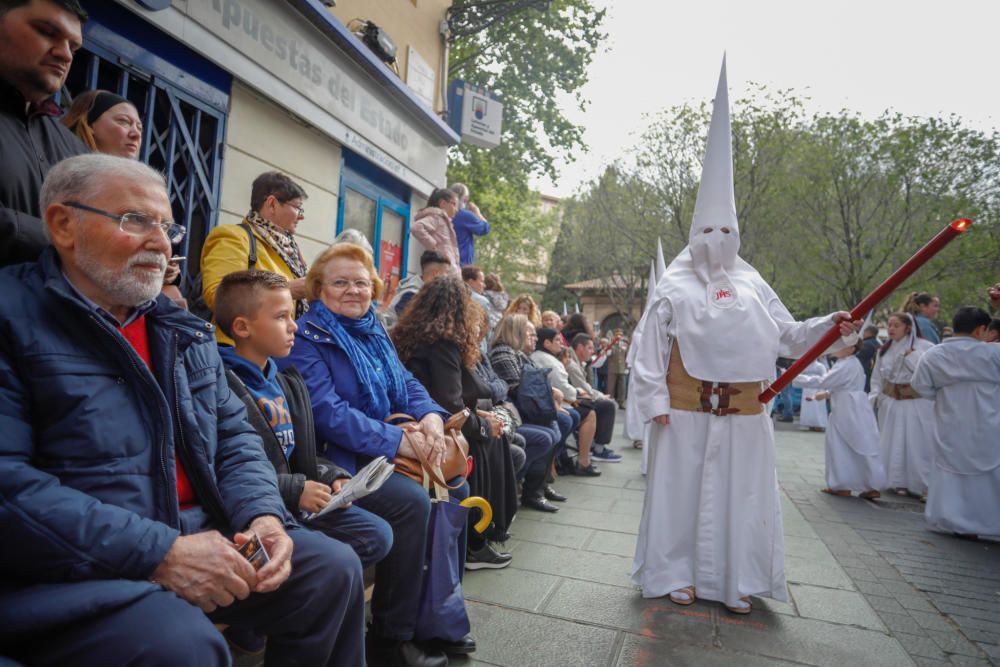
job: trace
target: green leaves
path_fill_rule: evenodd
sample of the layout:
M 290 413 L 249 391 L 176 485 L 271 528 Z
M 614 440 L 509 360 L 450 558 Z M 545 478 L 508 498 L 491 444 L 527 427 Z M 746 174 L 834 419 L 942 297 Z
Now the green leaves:
M 922 289 L 941 296 L 944 316 L 963 305 L 984 303 L 983 287 L 1000 277 L 1000 232 L 995 224 L 1000 203 L 1000 136 L 967 128 L 957 117 L 924 119 L 889 113 L 871 120 L 848 111 L 807 116 L 802 100 L 789 91 L 773 92 L 756 87 L 747 98 L 734 103 L 732 115 L 735 192 L 742 239 L 741 253 L 773 286 L 793 312 L 804 317 L 854 305 L 954 217 L 970 217 L 981 223 L 931 261 L 903 289 Z M 695 199 L 710 108 L 704 105 L 675 107 L 657 115 L 636 146 L 571 203 L 559 245 L 574 254 L 551 268 L 550 281 L 574 281 L 619 273 L 643 276 L 656 249 L 648 240 L 663 235 L 668 256 L 685 246 Z M 613 244 L 604 252 L 602 225 L 635 244 L 630 248 Z M 603 240 L 597 258 L 587 243 L 572 244 L 579 237 Z M 901 293 L 882 306 L 883 311 L 895 310 L 904 299 Z M 595 205 L 607 201 L 617 202 L 614 207 Z

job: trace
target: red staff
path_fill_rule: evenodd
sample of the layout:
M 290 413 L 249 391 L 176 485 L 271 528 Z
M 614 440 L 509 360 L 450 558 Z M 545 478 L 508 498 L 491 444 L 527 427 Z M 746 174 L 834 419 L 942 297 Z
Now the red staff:
M 951 222 L 850 311 L 851 321 L 860 319 L 870 311 L 946 245 L 973 224 L 971 219 L 961 218 Z M 800 373 L 834 343 L 840 337 L 839 325 L 835 325 L 813 346 L 800 358 L 795 362 L 773 383 L 758 396 L 759 402 L 766 403 L 772 399 Z

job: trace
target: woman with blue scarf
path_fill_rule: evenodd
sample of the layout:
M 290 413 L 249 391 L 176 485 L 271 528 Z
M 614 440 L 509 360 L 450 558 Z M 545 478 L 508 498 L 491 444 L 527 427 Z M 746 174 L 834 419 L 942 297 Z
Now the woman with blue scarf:
M 433 461 L 442 462 L 444 451 L 443 419 L 449 416 L 401 363 L 385 330 L 376 317 L 371 300 L 380 298 L 383 286 L 368 251 L 349 243 L 338 243 L 319 255 L 306 275 L 306 290 L 311 308 L 299 321 L 292 354 L 279 362 L 279 367 L 295 366 L 303 376 L 311 396 L 318 442 L 326 443 L 326 457 L 352 473 L 380 454 L 391 460 L 398 453 L 414 456 L 413 448 L 419 448 Z M 394 542 L 388 556 L 377 565 L 372 603 L 372 621 L 365 640 L 368 666 L 395 665 L 442 667 L 448 663 L 444 651 L 470 653 L 476 646 L 469 636 L 460 646 L 420 644 L 413 641 L 423 577 L 422 571 L 430 510 L 429 494 L 419 484 L 400 474 L 393 474 L 378 491 L 357 501 L 359 506 L 384 518 L 392 526 Z M 404 439 L 401 429 L 383 420 L 392 413 L 406 413 L 420 420 L 421 431 Z M 462 499 L 469 494 L 466 485 L 453 494 Z M 464 539 L 459 546 L 461 556 L 465 555 Z

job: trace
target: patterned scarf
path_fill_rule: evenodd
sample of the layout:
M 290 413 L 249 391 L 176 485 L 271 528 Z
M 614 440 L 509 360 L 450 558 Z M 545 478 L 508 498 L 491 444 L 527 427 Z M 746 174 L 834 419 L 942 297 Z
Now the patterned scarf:
M 300 278 L 306 275 L 308 268 L 293 234 L 282 229 L 271 222 L 263 218 L 256 211 L 250 211 L 246 217 L 246 221 L 281 258 L 289 268 L 295 278 Z M 295 314 L 296 320 L 309 310 L 309 304 L 307 300 L 301 299 L 295 302 Z
M 356 373 L 362 401 L 361 410 L 370 418 L 382 420 L 392 412 L 408 412 L 408 396 L 402 364 L 384 328 L 376 316 L 374 305 L 366 315 L 358 319 L 342 316 L 330 311 L 321 300 L 311 301 L 311 314 L 333 337 L 339 346 L 347 355 Z
M 250 211 L 247 215 L 246 219 L 262 237 L 265 241 L 283 260 L 292 272 L 295 278 L 300 278 L 306 275 L 308 268 L 293 234 L 280 228 L 269 221 L 264 219 L 256 211 Z

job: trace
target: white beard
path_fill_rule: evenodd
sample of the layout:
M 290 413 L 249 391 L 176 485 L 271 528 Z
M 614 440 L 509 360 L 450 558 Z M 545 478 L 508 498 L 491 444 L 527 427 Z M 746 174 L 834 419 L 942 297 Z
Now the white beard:
M 107 266 L 102 260 L 103 256 L 99 248 L 90 248 L 86 242 L 77 246 L 75 260 L 80 270 L 107 295 L 110 300 L 117 305 L 133 307 L 154 299 L 161 290 L 167 263 L 166 257 L 161 253 L 149 251 L 141 251 L 130 257 L 124 268 L 118 269 Z M 155 272 L 141 271 L 132 268 L 139 263 L 148 264 L 155 263 L 160 265 L 160 270 Z

